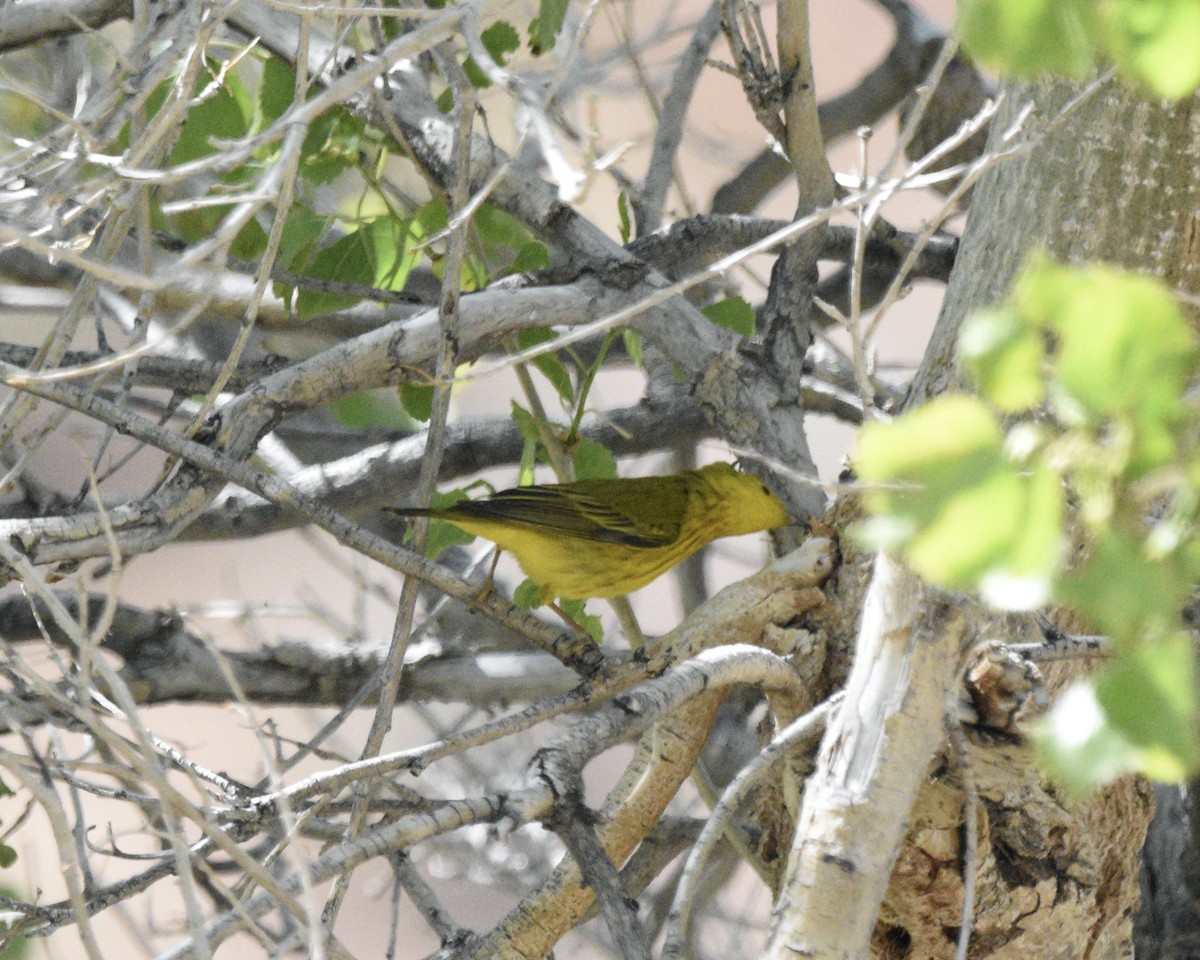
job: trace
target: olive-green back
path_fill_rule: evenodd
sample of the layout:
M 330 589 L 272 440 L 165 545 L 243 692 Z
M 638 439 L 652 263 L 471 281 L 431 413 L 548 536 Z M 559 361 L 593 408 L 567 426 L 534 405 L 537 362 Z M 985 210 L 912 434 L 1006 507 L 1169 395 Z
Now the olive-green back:
M 645 547 L 664 546 L 678 538 L 687 507 L 687 485 L 683 475 L 626 479 L 580 481 L 568 484 L 525 487 L 502 491 L 484 500 L 466 501 L 432 513 L 451 522 L 457 518 L 517 524 L 557 532 L 572 538 Z

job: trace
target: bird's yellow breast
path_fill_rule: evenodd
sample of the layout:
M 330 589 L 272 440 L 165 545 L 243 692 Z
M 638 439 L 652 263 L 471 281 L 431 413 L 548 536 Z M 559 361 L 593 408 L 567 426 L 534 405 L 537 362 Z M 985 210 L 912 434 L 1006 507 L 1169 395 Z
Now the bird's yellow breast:
M 501 549 L 512 554 L 525 574 L 539 586 L 544 601 L 556 598 L 573 599 L 608 598 L 622 595 L 641 588 L 681 561 L 701 545 L 690 538 L 682 538 L 663 546 L 637 547 L 579 539 L 564 535 L 551 536 L 541 529 L 525 529 L 504 523 L 493 523 L 477 518 L 452 518 L 451 522 L 465 531 L 491 540 Z

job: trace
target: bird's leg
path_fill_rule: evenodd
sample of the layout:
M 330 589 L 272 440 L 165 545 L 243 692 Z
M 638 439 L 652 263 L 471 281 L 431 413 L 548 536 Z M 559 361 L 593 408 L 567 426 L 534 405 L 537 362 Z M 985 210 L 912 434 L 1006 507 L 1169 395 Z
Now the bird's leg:
M 498 563 L 501 552 L 501 547 L 495 546 L 487 574 L 478 594 L 478 599 L 481 599 L 489 594 L 494 588 L 494 576 Z

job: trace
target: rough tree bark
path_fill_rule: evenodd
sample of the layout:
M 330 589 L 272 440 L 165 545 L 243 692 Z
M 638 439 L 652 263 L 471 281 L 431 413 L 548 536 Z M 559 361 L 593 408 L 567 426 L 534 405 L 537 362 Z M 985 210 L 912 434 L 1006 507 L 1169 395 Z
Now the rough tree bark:
M 1031 107 L 1025 128 L 1045 130 L 1036 150 L 988 171 L 975 191 L 970 218 L 940 318 L 908 401 L 913 405 L 961 384 L 953 353 L 960 324 L 973 311 L 1002 299 L 1028 253 L 1040 247 L 1064 262 L 1105 261 L 1160 276 L 1179 291 L 1200 292 L 1200 186 L 1192 160 L 1200 149 L 1196 99 L 1173 106 L 1152 103 L 1109 81 L 1084 96 L 1066 115 L 1056 119 L 1082 90 L 1062 83 L 1011 90 L 993 125 L 992 144 Z M 1044 783 L 1023 744 L 975 739 L 969 760 L 981 799 L 975 929 L 969 956 L 977 958 L 1111 958 L 1133 956 L 1133 919 L 1138 907 L 1138 859 L 1154 802 L 1147 782 L 1127 778 L 1083 801 L 1072 801 Z M 910 815 L 908 839 L 900 853 L 873 939 L 877 957 L 953 958 L 960 920 L 963 801 L 952 763 L 939 758 Z M 834 589 L 842 591 L 841 602 L 857 609 L 865 576 L 852 574 L 870 558 L 849 556 Z M 1020 640 L 1021 625 L 999 621 L 981 624 L 982 639 Z M 1056 668 L 1046 676 L 1050 690 L 1061 688 L 1068 671 Z M 1145 944 L 1154 939 L 1151 922 L 1145 924 Z

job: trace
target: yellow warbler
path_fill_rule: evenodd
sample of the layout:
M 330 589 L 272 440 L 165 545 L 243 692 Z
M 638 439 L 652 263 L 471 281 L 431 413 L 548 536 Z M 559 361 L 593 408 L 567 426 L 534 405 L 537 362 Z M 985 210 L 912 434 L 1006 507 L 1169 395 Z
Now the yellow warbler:
M 790 522 L 784 507 L 759 479 L 739 472 L 727 463 L 718 463 L 672 475 L 625 479 L 595 480 L 509 489 L 480 500 L 467 500 L 442 509 L 391 508 L 391 512 L 442 519 L 471 534 L 482 536 L 513 554 L 525 574 L 539 585 L 542 604 L 557 598 L 577 600 L 614 597 L 641 588 L 709 542 L 719 538 L 777 528 Z

